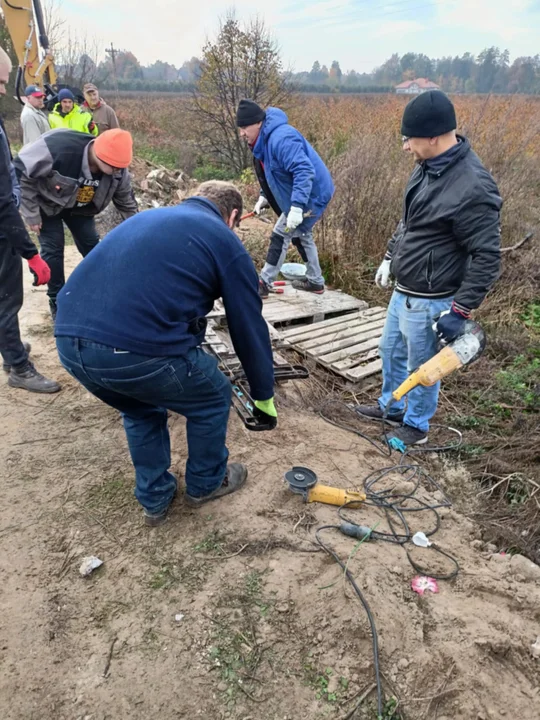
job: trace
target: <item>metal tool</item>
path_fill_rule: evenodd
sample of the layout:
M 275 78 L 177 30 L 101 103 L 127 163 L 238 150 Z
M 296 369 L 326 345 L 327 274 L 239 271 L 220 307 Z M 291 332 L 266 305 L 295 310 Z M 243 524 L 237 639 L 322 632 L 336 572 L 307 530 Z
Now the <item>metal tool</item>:
M 355 489 L 345 489 L 319 484 L 317 476 L 314 471 L 302 466 L 295 466 L 285 474 L 285 479 L 288 483 L 291 491 L 302 496 L 305 502 L 319 502 L 333 505 L 342 506 L 347 504 L 351 507 L 356 507 L 366 500 L 366 494 Z
M 476 321 L 468 320 L 464 323 L 463 332 L 408 377 L 392 394 L 392 401 L 398 401 L 411 390 L 419 385 L 426 386 L 433 386 L 441 379 L 455 370 L 472 363 L 480 357 L 486 347 L 486 337 L 482 328 Z
M 229 358 L 223 353 L 219 353 L 214 346 L 208 344 L 205 348 L 217 358 L 221 370 L 231 382 L 232 388 L 232 405 L 248 430 L 255 431 L 266 431 L 274 429 L 277 424 L 277 419 L 272 417 L 261 411 L 256 407 L 247 387 L 247 378 L 236 357 L 237 366 L 232 368 Z M 288 364 L 274 365 L 274 382 L 299 379 L 308 379 L 309 371 L 303 365 L 292 365 Z
M 241 222 L 250 218 L 255 217 L 263 222 L 267 224 L 271 223 L 271 220 L 260 215 L 253 211 L 251 212 L 246 214 L 241 217 L 240 217 L 239 221 L 241 224 Z

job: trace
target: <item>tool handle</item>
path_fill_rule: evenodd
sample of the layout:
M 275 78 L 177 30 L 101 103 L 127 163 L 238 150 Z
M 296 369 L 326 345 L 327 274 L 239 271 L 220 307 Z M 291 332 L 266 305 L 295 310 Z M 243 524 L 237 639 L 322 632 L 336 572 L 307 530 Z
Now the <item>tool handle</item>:
M 254 216 L 255 216 L 256 213 L 253 211 L 244 215 L 240 218 L 240 222 L 241 222 Z
M 339 528 L 342 534 L 351 537 L 361 540 L 367 541 L 371 539 L 372 530 L 368 527 L 351 523 L 342 523 Z

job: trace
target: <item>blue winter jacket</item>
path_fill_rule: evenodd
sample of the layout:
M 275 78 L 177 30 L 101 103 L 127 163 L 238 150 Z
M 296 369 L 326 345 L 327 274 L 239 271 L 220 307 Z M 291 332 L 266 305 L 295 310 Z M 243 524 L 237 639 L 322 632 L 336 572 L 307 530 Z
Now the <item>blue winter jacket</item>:
M 281 109 L 269 107 L 259 135 L 253 149 L 254 156 L 263 163 L 265 176 L 271 191 L 283 213 L 287 214 L 293 205 L 302 208 L 304 215 L 309 214 L 298 229 L 305 231 L 309 230 L 321 216 L 334 193 L 334 185 L 330 174 L 320 157 L 299 131 L 289 125 L 286 114 Z

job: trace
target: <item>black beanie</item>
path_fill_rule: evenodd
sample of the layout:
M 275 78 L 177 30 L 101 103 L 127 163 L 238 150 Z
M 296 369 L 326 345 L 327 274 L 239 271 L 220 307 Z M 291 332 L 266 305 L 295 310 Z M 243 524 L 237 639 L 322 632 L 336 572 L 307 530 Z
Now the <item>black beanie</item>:
M 266 115 L 265 111 L 256 103 L 254 101 L 247 99 L 242 99 L 238 106 L 236 118 L 236 123 L 238 127 L 246 127 L 250 125 L 253 125 L 264 120 Z
M 441 91 L 434 90 L 422 93 L 409 102 L 405 108 L 402 120 L 401 130 L 402 136 L 417 138 L 428 138 L 441 136 L 457 128 L 455 109 L 449 97 Z

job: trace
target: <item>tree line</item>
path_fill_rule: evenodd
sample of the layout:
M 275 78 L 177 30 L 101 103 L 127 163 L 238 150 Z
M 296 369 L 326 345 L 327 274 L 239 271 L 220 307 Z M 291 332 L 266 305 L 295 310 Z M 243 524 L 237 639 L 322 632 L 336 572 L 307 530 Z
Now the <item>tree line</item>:
M 495 47 L 491 47 L 484 50 L 476 57 L 470 53 L 459 56 L 433 59 L 423 54 L 409 52 L 402 56 L 394 54 L 371 73 L 358 73 L 353 70 L 343 73 L 338 61 L 333 61 L 330 68 L 315 61 L 310 72 L 301 72 L 293 75 L 292 79 L 299 87 L 322 88 L 333 90 L 345 91 L 360 87 L 367 89 L 373 87 L 392 89 L 401 82 L 418 78 L 426 78 L 435 82 L 445 91 L 451 93 L 517 93 L 536 94 L 540 93 L 540 55 L 529 57 L 518 57 L 510 65 L 509 52 Z

